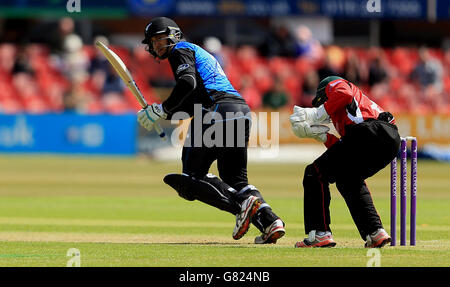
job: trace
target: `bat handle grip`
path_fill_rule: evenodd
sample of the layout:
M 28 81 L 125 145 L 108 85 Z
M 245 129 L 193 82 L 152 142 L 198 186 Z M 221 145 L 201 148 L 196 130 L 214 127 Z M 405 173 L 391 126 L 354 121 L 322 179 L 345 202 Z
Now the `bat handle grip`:
M 165 133 L 162 128 L 157 121 L 156 123 L 155 121 L 154 125 L 155 129 L 159 136 L 163 141 L 166 141 L 167 139 Z M 141 103 L 141 104 L 143 107 L 143 109 L 146 109 L 148 106 L 148 104 L 144 99 Z
M 166 138 L 165 133 L 161 127 L 158 122 L 155 122 L 155 129 L 159 135 L 162 140 L 165 141 L 166 141 Z

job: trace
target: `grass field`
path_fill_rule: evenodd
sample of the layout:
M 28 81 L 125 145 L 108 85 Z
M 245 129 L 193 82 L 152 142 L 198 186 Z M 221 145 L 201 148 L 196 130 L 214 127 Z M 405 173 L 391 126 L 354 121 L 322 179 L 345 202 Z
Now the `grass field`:
M 234 216 L 197 202 L 186 202 L 161 181 L 166 173 L 180 171 L 180 162 L 164 163 L 142 158 L 63 157 L 53 156 L 0 155 L 0 266 L 65 266 L 69 258 L 65 255 L 70 248 L 77 248 L 81 255 L 81 266 L 328 266 L 366 266 L 369 258 L 348 211 L 343 199 L 333 185 L 331 207 L 332 227 L 337 246 L 329 249 L 293 249 L 294 242 L 304 238 L 303 219 L 303 192 L 301 186 L 304 164 L 249 164 L 249 181 L 260 188 L 265 198 L 286 223 L 287 234 L 276 245 L 258 246 L 252 244 L 254 237 L 259 235 L 254 226 L 242 240 L 234 241 L 231 236 L 234 224 Z M 380 265 L 385 266 L 450 266 L 450 164 L 423 161 L 419 161 L 418 186 L 417 246 L 388 247 L 381 249 Z M 386 228 L 389 232 L 389 170 L 385 169 L 367 181 L 376 206 Z

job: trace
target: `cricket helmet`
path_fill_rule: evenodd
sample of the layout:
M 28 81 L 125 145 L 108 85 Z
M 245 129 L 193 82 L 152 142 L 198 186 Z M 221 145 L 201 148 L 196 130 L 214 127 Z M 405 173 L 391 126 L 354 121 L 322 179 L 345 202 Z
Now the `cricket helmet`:
M 145 29 L 145 37 L 142 41 L 143 44 L 147 44 L 148 50 L 149 53 L 158 58 L 163 59 L 167 58 L 170 50 L 169 48 L 166 53 L 162 56 L 158 56 L 156 52 L 153 49 L 150 38 L 156 35 L 163 34 L 167 34 L 167 37 L 161 39 L 168 39 L 169 43 L 166 47 L 172 47 L 181 40 L 182 36 L 181 30 L 175 22 L 171 19 L 164 17 L 156 17 L 151 20 L 147 25 Z
M 330 76 L 325 78 L 319 83 L 319 84 L 316 91 L 316 95 L 314 99 L 312 100 L 312 104 L 314 107 L 318 107 L 324 103 L 328 100 L 325 89 L 329 83 L 338 79 L 340 79 L 344 80 L 344 79 L 338 76 Z

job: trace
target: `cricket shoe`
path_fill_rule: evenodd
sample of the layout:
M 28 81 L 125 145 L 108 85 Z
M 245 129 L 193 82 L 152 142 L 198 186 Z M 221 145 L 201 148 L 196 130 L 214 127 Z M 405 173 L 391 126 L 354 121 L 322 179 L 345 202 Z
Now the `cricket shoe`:
M 236 215 L 236 225 L 233 231 L 233 237 L 236 241 L 241 238 L 245 235 L 248 230 L 250 225 L 251 219 L 256 213 L 258 209 L 261 204 L 261 202 L 257 196 L 251 196 L 241 203 L 241 212 Z
M 264 233 L 260 234 L 262 235 L 255 238 L 255 244 L 275 244 L 279 238 L 283 237 L 285 235 L 284 222 L 280 219 L 276 219 L 270 226 L 265 229 Z
M 366 249 L 367 248 L 380 248 L 387 244 L 391 242 L 391 238 L 386 231 L 382 228 L 381 228 L 369 235 L 366 236 L 367 240 L 365 244 Z
M 323 233 L 321 232 L 317 232 L 313 230 L 308 234 L 308 238 L 306 238 L 302 241 L 301 242 L 297 242 L 294 247 L 297 248 L 319 247 L 334 247 L 336 244 L 330 232 L 323 232 L 325 233 L 319 235 L 318 233 Z

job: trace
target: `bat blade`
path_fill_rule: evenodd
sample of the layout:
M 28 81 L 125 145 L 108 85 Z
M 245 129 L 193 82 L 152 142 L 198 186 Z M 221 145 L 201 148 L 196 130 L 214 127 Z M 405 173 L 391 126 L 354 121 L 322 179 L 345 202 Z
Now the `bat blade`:
M 122 79 L 133 94 L 143 109 L 147 108 L 148 104 L 140 91 L 127 67 L 126 66 L 119 56 L 110 49 L 104 44 L 100 41 L 96 41 L 96 45 L 98 48 L 107 59 L 112 66 L 120 77 Z M 165 133 L 157 122 L 155 122 L 155 129 L 158 133 L 161 138 L 165 141 L 166 140 Z
M 131 74 L 124 63 L 119 56 L 110 49 L 100 41 L 97 41 L 96 44 L 97 46 L 110 63 L 121 78 L 132 92 L 142 107 L 145 108 L 148 106 L 147 102 L 138 88 L 131 75 Z

